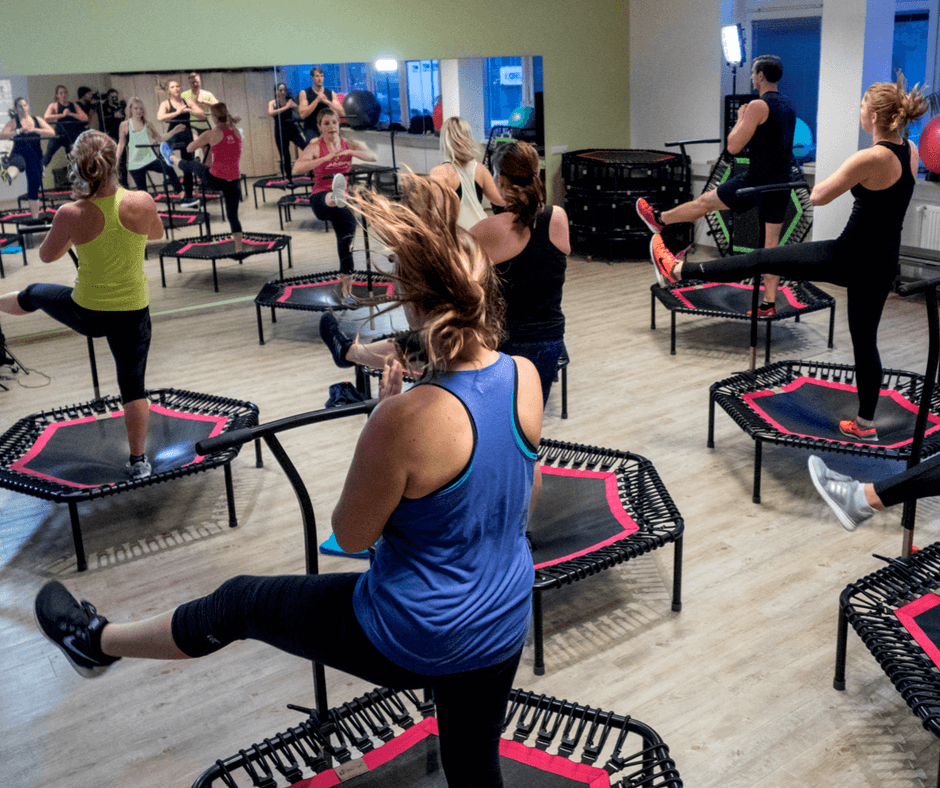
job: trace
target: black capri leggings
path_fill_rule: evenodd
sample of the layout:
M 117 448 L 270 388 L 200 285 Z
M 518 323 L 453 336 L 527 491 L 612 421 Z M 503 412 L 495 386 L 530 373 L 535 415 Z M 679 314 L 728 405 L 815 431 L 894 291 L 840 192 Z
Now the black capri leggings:
M 18 293 L 17 300 L 20 307 L 29 313 L 40 309 L 56 320 L 85 336 L 106 338 L 115 363 L 119 388 L 122 400 L 125 404 L 145 397 L 144 379 L 151 338 L 151 321 L 148 307 L 139 310 L 125 311 L 106 311 L 90 310 L 80 306 L 72 298 L 72 288 L 60 285 L 33 283 Z
M 874 489 L 885 506 L 892 506 L 921 498 L 940 495 L 940 454 L 934 456 L 888 479 L 873 483 Z
M 449 788 L 500 788 L 503 784 L 500 774 L 498 752 L 500 731 L 522 646 L 514 656 L 492 667 L 440 676 L 420 675 L 396 665 L 375 648 L 360 627 L 353 610 L 352 595 L 359 573 L 266 577 L 238 576 L 224 583 L 209 596 L 178 606 L 172 617 L 172 636 L 178 648 L 189 656 L 200 657 L 213 653 L 236 640 L 255 639 L 299 657 L 321 663 L 379 685 L 396 689 L 433 687 L 438 712 L 439 738 L 443 767 Z
M 331 192 L 324 191 L 313 193 L 310 200 L 311 207 L 315 216 L 322 221 L 330 221 L 333 225 L 337 241 L 337 247 L 340 263 L 341 274 L 352 274 L 354 270 L 352 247 L 357 224 L 354 214 L 348 207 L 341 208 L 327 205 L 325 196 Z
M 777 275 L 790 278 L 827 282 L 848 288 L 848 321 L 854 354 L 859 402 L 858 416 L 867 420 L 873 420 L 879 395 L 883 370 L 877 345 L 877 333 L 884 306 L 897 272 L 898 251 L 865 249 L 841 240 L 830 240 L 755 250 L 751 253 L 698 263 L 683 263 L 683 278 L 720 282 L 733 282 L 763 274 Z
M 140 191 L 147 191 L 147 185 L 146 173 L 149 171 L 161 174 L 169 183 L 173 193 L 178 193 L 182 190 L 182 186 L 178 177 L 174 169 L 170 167 L 161 159 L 155 159 L 144 166 L 137 169 L 129 170 L 129 173 L 134 182 L 136 189 Z
M 226 180 L 216 177 L 207 172 L 205 180 L 209 187 L 220 192 L 223 198 L 227 217 L 232 233 L 242 233 L 242 228 L 238 214 L 239 205 L 242 196 L 240 180 Z
M 292 141 L 302 152 L 307 143 L 303 135 L 295 122 L 287 120 L 281 120 L 281 116 L 277 116 L 274 123 L 275 141 L 280 157 L 280 162 L 282 175 L 288 179 L 292 179 L 292 169 L 289 145 Z

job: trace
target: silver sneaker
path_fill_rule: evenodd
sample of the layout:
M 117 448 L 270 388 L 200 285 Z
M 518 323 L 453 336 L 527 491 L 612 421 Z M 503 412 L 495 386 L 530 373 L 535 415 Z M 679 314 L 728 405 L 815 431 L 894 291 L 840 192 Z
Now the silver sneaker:
M 846 530 L 853 531 L 863 522 L 871 517 L 875 511 L 864 500 L 864 484 L 850 477 L 830 470 L 818 456 L 811 456 L 808 461 L 808 467 L 814 485 L 821 496 L 831 508 Z

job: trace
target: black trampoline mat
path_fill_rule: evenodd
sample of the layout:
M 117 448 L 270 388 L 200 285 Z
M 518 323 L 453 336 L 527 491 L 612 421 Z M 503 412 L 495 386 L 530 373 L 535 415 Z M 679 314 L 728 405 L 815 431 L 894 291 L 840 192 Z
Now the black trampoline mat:
M 195 241 L 185 245 L 175 252 L 168 253 L 172 256 L 184 256 L 188 258 L 207 259 L 232 256 L 236 253 L 234 241 L 230 238 L 224 238 L 202 241 Z M 255 253 L 275 250 L 278 243 L 279 235 L 264 239 L 243 237 L 243 253 Z
M 337 278 L 328 280 L 285 286 L 282 294 L 277 300 L 278 304 L 288 303 L 328 309 L 336 307 L 345 308 L 342 299 L 341 279 Z M 393 292 L 393 284 L 387 281 L 373 280 L 373 297 L 382 297 L 391 296 Z M 354 281 L 352 285 L 352 294 L 359 298 L 369 298 L 369 291 L 367 283 Z
M 379 311 L 387 307 L 385 304 L 379 307 L 352 309 L 336 313 L 339 329 L 346 336 L 352 338 L 358 336 L 358 341 L 363 344 L 389 337 L 410 329 L 402 306 L 397 306 L 378 315 Z
M 275 188 L 288 189 L 312 185 L 313 179 L 309 176 L 299 176 L 294 177 L 292 180 L 282 176 L 275 176 L 257 181 L 254 186 L 258 188 Z
M 71 487 L 84 488 L 110 485 L 127 480 L 128 443 L 122 410 L 101 419 L 88 417 L 56 422 L 46 427 L 26 453 L 9 466 L 11 470 Z M 154 474 L 200 462 L 204 458 L 195 451 L 197 441 L 222 433 L 227 417 L 188 413 L 152 404 L 145 448 Z
M 171 224 L 175 227 L 178 226 L 188 226 L 197 223 L 203 214 L 197 213 L 181 213 L 173 212 L 171 213 L 159 213 L 160 218 L 164 221 L 164 225 Z
M 542 489 L 534 511 L 529 520 L 529 531 L 535 568 L 539 569 L 587 554 L 604 546 L 629 536 L 639 530 L 639 526 L 624 509 L 619 495 L 617 475 L 611 471 L 590 471 L 551 467 L 542 465 Z
M 446 788 L 447 784 L 440 762 L 436 718 L 424 719 L 392 740 L 356 760 L 297 783 L 295 788 L 325 788 L 338 785 L 342 779 L 350 779 L 357 788 L 388 788 L 392 786 L 407 786 L 411 788 Z M 590 786 L 594 788 L 610 788 L 609 774 L 601 768 L 573 762 L 563 757 L 525 746 L 518 742 L 500 739 L 500 766 L 506 785 L 515 788 L 573 788 L 577 786 Z M 356 775 L 353 779 L 345 774 Z
M 50 207 L 44 209 L 40 209 L 36 220 L 31 220 L 31 213 L 29 210 L 21 211 L 16 211 L 0 215 L 0 223 L 28 223 L 33 222 L 38 224 L 47 221 L 51 221 L 58 209 Z
M 879 438 L 877 442 L 862 442 L 851 440 L 840 432 L 838 426 L 839 420 L 853 418 L 858 410 L 857 388 L 846 384 L 820 380 L 803 376 L 780 388 L 747 393 L 741 397 L 747 405 L 781 433 L 819 440 L 824 440 L 847 444 L 875 445 L 885 448 L 898 448 L 912 443 L 918 407 L 897 390 L 881 390 L 875 420 Z M 929 435 L 940 428 L 940 417 L 930 412 L 925 435 Z
M 747 315 L 751 310 L 753 285 L 738 283 L 708 283 L 701 285 L 670 289 L 670 292 L 688 308 L 727 312 Z M 783 286 L 778 289 L 777 307 L 779 314 L 794 313 L 808 306 L 800 300 L 789 286 Z M 762 285 L 760 292 L 765 291 Z
M 202 192 L 191 197 L 187 197 L 184 192 L 176 193 L 171 192 L 168 197 L 170 201 L 188 201 L 199 199 L 203 197 L 207 200 L 221 199 L 221 194 L 214 192 L 206 192 L 203 196 Z M 165 202 L 167 199 L 167 195 L 162 192 L 152 193 L 151 195 L 155 202 Z
M 940 620 L 940 596 L 934 593 L 929 593 L 916 600 L 895 610 L 895 615 L 914 640 L 918 643 L 927 655 L 936 666 L 940 668 Z

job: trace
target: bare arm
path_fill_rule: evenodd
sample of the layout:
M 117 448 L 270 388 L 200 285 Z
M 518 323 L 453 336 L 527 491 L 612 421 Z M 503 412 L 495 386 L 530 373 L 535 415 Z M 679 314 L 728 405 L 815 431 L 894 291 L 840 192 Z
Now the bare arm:
M 324 101 L 327 105 L 331 107 L 338 113 L 339 117 L 345 117 L 345 113 L 344 109 L 342 105 L 336 98 L 336 93 L 333 93 L 334 99 L 329 99 L 324 97 Z
M 737 121 L 728 136 L 727 145 L 728 152 L 733 155 L 739 153 L 748 143 L 752 138 L 758 126 L 765 122 L 769 116 L 769 106 L 762 100 L 756 99 L 741 106 L 739 111 Z
M 177 124 L 164 134 L 159 134 L 153 126 L 148 122 L 147 127 L 149 137 L 155 144 L 168 141 L 173 137 L 182 132 L 187 128 L 184 124 Z
M 7 122 L 1 131 L 0 129 L 0 138 L 7 140 L 13 139 L 15 135 L 15 122 L 12 118 L 8 123 Z
M 72 223 L 78 216 L 77 206 L 73 203 L 66 203 L 56 212 L 51 229 L 44 239 L 39 252 L 40 259 L 46 263 L 54 262 L 64 256 L 72 244 Z
M 306 91 L 304 90 L 299 93 L 298 113 L 302 119 L 306 119 L 316 108 L 320 104 L 320 99 L 319 95 L 316 95 L 314 101 L 309 104 L 306 97 Z
M 347 141 L 348 147 L 347 153 L 351 153 L 353 157 L 369 162 L 377 162 L 377 155 L 369 149 L 363 144 L 357 141 Z
M 349 155 L 349 151 L 341 151 L 328 153 L 322 157 L 314 158 L 317 151 L 319 150 L 320 138 L 314 138 L 307 146 L 295 162 L 291 171 L 295 175 L 305 174 L 314 170 L 322 164 L 334 160 L 342 155 Z
M 169 100 L 161 102 L 158 108 L 157 115 L 158 121 L 165 122 L 174 118 L 186 110 L 174 110 Z
M 43 137 L 55 137 L 55 130 L 41 117 L 37 117 L 36 120 L 38 125 L 37 132 Z
M 569 223 L 565 210 L 559 206 L 554 206 L 552 212 L 549 228 L 549 239 L 553 245 L 566 255 L 570 254 L 571 250 L 569 232 Z
M 814 206 L 825 206 L 864 180 L 873 164 L 873 149 L 869 148 L 852 155 L 839 167 L 837 171 L 820 183 L 816 184 L 811 193 L 811 201 Z
M 88 122 L 88 116 L 77 103 L 72 105 L 76 108 L 75 109 L 74 116 L 79 120 L 83 122 Z
M 186 99 L 187 108 L 194 118 L 198 120 L 205 120 L 206 115 L 199 105 L 192 101 L 193 100 Z
M 119 127 L 119 138 L 117 148 L 117 161 L 120 162 L 122 155 L 127 143 L 128 131 L 128 121 L 124 120 Z
M 64 113 L 56 113 L 55 109 L 57 106 L 57 102 L 52 102 L 47 108 L 43 116 L 46 121 L 56 121 L 62 117 L 64 117 Z
M 491 204 L 503 207 L 506 204 L 491 174 L 482 164 L 478 163 L 476 169 L 477 182 L 481 185 L 485 197 L 489 200 Z
M 215 144 L 220 141 L 222 134 L 219 129 L 211 129 L 200 134 L 197 138 L 187 145 L 187 152 L 194 152 L 208 145 Z

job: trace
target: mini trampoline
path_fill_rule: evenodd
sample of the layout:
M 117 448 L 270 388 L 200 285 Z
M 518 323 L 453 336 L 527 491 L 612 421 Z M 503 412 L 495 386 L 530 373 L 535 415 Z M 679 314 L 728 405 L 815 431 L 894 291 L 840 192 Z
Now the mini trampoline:
M 316 709 L 288 706 L 310 716 L 297 726 L 272 735 L 226 759 L 217 761 L 194 782 L 194 788 L 256 786 L 275 787 L 281 776 L 286 783 L 313 788 L 336 785 L 354 777 L 356 786 L 404 786 L 447 787 L 437 752 L 434 702 L 409 690 L 376 689 L 348 703 L 329 710 L 323 665 L 313 664 L 313 679 Z M 681 788 L 682 782 L 666 745 L 651 727 L 628 717 L 568 701 L 513 689 L 504 722 L 500 753 L 508 785 L 554 788 L 583 785 L 658 788 Z M 301 508 L 307 573 L 318 573 L 317 538 L 313 506 L 305 484 L 277 437 L 277 433 L 315 423 L 371 413 L 374 401 L 307 413 L 202 441 L 196 448 L 203 453 L 219 452 L 250 440 L 264 440 L 289 479 Z M 570 467 L 583 462 L 584 454 L 576 447 L 560 452 Z
M 310 212 L 310 197 L 309 193 L 298 194 L 295 193 L 282 196 L 277 203 L 280 227 L 283 232 L 284 226 L 284 221 L 292 222 L 291 212 L 294 208 Z M 324 219 L 323 223 L 325 232 L 329 231 L 329 221 Z
M 361 308 L 342 302 L 341 273 L 337 270 L 279 280 L 266 283 L 255 299 L 259 344 L 264 345 L 263 324 L 261 314 L 262 306 L 271 309 L 271 322 L 276 323 L 276 309 L 283 309 L 319 312 L 332 310 L 341 311 L 361 311 Z M 358 298 L 369 298 L 371 280 L 372 297 L 381 299 L 392 295 L 392 283 L 380 275 L 355 271 L 352 275 L 352 294 Z
M 266 202 L 266 189 L 294 192 L 302 188 L 306 192 L 309 201 L 309 193 L 313 183 L 313 178 L 308 175 L 300 175 L 294 176 L 291 180 L 281 175 L 272 175 L 260 178 L 253 183 L 254 202 L 256 210 L 258 207 L 258 192 L 260 188 L 262 198 L 262 202 Z
M 940 597 L 935 590 L 940 584 L 940 543 L 934 543 L 904 558 L 890 560 L 889 565 L 847 586 L 840 596 L 835 671 L 833 685 L 836 690 L 845 690 L 848 625 L 852 626 L 912 711 L 922 722 L 925 729 L 940 738 Z
M 120 398 L 110 396 L 75 405 L 39 412 L 21 419 L 0 437 L 0 487 L 68 506 L 79 572 L 87 567 L 77 508 L 79 502 L 121 493 L 220 467 L 224 468 L 230 527 L 237 526 L 230 463 L 238 454 L 239 446 L 207 456 L 196 453 L 195 446 L 198 440 L 258 424 L 258 408 L 252 403 L 175 389 L 147 391 L 150 413 L 146 448 L 153 465 L 153 474 L 146 479 L 129 480 L 124 464 L 127 454 L 127 438 Z
M 180 203 L 194 201 L 199 201 L 203 208 L 207 210 L 209 201 L 218 199 L 221 209 L 221 214 L 223 221 L 225 218 L 225 212 L 224 201 L 221 193 L 215 192 L 194 192 L 193 196 L 188 200 L 184 192 L 174 193 L 163 190 L 157 190 L 156 188 L 151 192 L 151 195 L 158 206 L 165 205 L 171 206 L 176 203 Z
M 877 414 L 879 442 L 854 442 L 838 430 L 838 419 L 851 417 L 857 409 L 857 391 L 854 385 L 855 367 L 847 365 L 787 360 L 774 363 L 751 372 L 740 373 L 711 385 L 709 395 L 708 447 L 714 448 L 714 416 L 716 403 L 755 441 L 753 502 L 760 503 L 762 445 L 767 444 L 893 460 L 905 460 L 910 456 L 925 377 L 916 373 L 884 369 Z M 924 442 L 919 457 L 927 457 L 940 449 L 940 393 L 935 391 L 930 395 Z
M 29 210 L 18 210 L 0 214 L 0 233 L 6 233 L 6 224 L 12 224 L 19 230 L 21 227 L 25 229 L 34 228 L 47 229 L 51 224 L 57 209 L 53 207 L 47 207 L 40 210 L 37 218 L 33 219 Z
M 236 755 L 217 761 L 193 783 L 193 788 L 256 786 L 276 787 L 279 775 L 288 784 L 311 788 L 335 786 L 356 775 L 354 784 L 360 788 L 399 786 L 410 788 L 447 788 L 440 761 L 434 701 L 421 699 L 415 692 L 377 688 L 320 716 L 307 708 L 288 706 L 310 715 L 301 723 L 241 749 Z M 501 770 L 507 786 L 518 788 L 574 788 L 578 786 L 609 787 L 679 788 L 683 784 L 668 747 L 651 727 L 631 717 L 515 688 L 511 692 L 500 745 Z
M 665 287 L 655 284 L 651 285 L 651 331 L 656 329 L 656 301 L 660 301 L 671 314 L 671 334 L 670 355 L 676 355 L 676 315 L 680 313 L 708 317 L 749 321 L 752 302 L 753 281 L 738 283 L 715 283 L 696 280 L 685 280 Z M 770 363 L 771 327 L 774 322 L 793 318 L 798 322 L 803 315 L 829 308 L 828 348 L 833 348 L 835 309 L 835 299 L 810 282 L 782 279 L 778 289 L 777 314 L 769 316 L 758 316 L 758 322 L 766 324 L 765 363 Z
M 47 206 L 56 206 L 74 199 L 71 188 L 66 189 L 50 190 L 40 189 L 40 198 Z M 29 201 L 28 194 L 23 194 L 18 197 L 17 202 L 18 207 L 22 209 L 27 206 Z
M 170 209 L 158 212 L 164 227 L 170 234 L 171 239 L 174 239 L 175 230 L 183 228 L 198 227 L 201 235 L 204 231 L 204 227 L 206 222 L 206 213 L 201 211 L 179 211 Z
M 25 250 L 25 240 L 21 232 L 10 234 L 4 233 L 0 235 L 0 278 L 5 278 L 5 273 L 3 263 L 3 254 L 14 252 L 18 246 L 22 257 L 24 266 L 28 265 Z
M 245 258 L 261 254 L 277 252 L 280 275 L 283 279 L 283 265 L 282 252 L 286 247 L 288 259 L 288 268 L 292 268 L 291 249 L 291 236 L 284 235 L 250 232 L 245 232 L 242 237 L 243 243 L 243 252 L 235 252 L 231 233 L 201 236 L 172 241 L 164 246 L 159 255 L 162 287 L 166 287 L 164 264 L 164 257 L 176 257 L 178 272 L 181 273 L 181 258 L 212 262 L 214 288 L 215 292 L 219 292 L 216 261 L 220 259 L 229 259 L 238 260 L 240 264 Z

